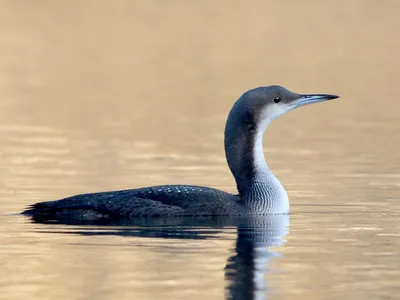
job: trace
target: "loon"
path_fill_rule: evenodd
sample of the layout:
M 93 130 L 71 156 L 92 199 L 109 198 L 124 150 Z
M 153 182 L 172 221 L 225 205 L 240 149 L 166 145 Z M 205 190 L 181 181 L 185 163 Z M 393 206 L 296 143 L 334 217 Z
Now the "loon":
M 262 143 L 264 133 L 271 122 L 282 115 L 298 107 L 309 104 L 339 98 L 335 95 L 325 94 L 298 94 L 290 91 L 280 86 L 275 85 L 260 87 L 246 91 L 235 103 L 230 112 L 226 123 L 224 136 L 225 152 L 228 165 L 235 179 L 238 193 L 232 194 L 216 189 L 207 187 L 184 185 L 166 185 L 116 191 L 83 194 L 73 196 L 59 200 L 35 203 L 21 213 L 30 216 L 35 220 L 52 220 L 56 221 L 69 219 L 84 220 L 130 220 L 141 217 L 213 216 L 247 216 L 281 214 L 289 214 L 289 201 L 287 193 L 277 178 L 273 175 L 265 161 Z

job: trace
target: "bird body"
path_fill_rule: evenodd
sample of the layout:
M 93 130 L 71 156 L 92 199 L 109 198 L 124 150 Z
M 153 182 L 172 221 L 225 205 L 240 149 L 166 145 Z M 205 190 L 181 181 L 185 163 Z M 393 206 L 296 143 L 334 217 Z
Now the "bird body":
M 94 193 L 78 195 L 55 201 L 40 202 L 30 206 L 23 214 L 29 215 L 38 220 L 55 220 L 70 219 L 93 220 L 132 219 L 139 217 L 198 216 L 236 216 L 282 214 L 289 213 L 289 200 L 285 190 L 277 178 L 273 175 L 265 161 L 262 144 L 263 136 L 270 122 L 287 112 L 297 107 L 307 104 L 338 98 L 338 96 L 323 94 L 314 94 L 304 95 L 293 93 L 280 86 L 268 86 L 247 91 L 237 100 L 229 114 L 225 129 L 225 151 L 228 165 L 236 181 L 238 194 L 231 194 L 214 188 L 185 185 L 165 185 L 118 191 Z

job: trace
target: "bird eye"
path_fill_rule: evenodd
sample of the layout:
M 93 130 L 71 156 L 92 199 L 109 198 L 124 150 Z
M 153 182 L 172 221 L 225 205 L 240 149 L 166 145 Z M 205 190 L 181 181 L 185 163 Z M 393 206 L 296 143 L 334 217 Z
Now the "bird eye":
M 277 95 L 274 99 L 275 104 L 276 103 L 279 103 L 281 100 L 282 99 L 278 96 Z

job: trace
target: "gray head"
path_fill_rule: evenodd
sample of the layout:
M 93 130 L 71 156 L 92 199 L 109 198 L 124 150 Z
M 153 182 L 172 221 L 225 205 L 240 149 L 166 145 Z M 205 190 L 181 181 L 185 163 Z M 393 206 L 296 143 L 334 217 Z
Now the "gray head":
M 235 104 L 232 110 L 238 111 L 238 110 L 242 111 L 241 116 L 245 118 L 243 120 L 250 126 L 252 125 L 258 127 L 257 129 L 264 131 L 270 122 L 293 109 L 308 104 L 315 103 L 338 98 L 336 95 L 322 94 L 298 94 L 290 91 L 281 86 L 273 85 L 274 86 L 260 87 L 248 91 L 243 94 Z M 247 116 L 242 115 L 244 111 Z
M 304 105 L 323 101 L 338 98 L 338 96 L 325 94 L 298 94 L 290 91 L 280 86 L 268 86 L 253 89 L 246 92 L 237 100 L 229 114 L 225 129 L 225 150 L 229 166 L 236 180 L 238 186 L 239 192 L 243 191 L 251 182 L 258 181 L 270 173 L 265 163 L 262 146 L 262 138 L 264 133 L 270 122 L 293 109 Z

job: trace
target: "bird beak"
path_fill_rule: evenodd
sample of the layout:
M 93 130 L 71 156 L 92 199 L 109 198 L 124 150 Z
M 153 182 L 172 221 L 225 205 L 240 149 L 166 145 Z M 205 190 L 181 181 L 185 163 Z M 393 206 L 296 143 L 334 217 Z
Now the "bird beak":
M 334 99 L 339 98 L 339 96 L 327 94 L 307 94 L 305 95 L 300 95 L 300 97 L 293 102 L 294 106 L 297 107 L 305 105 Z

